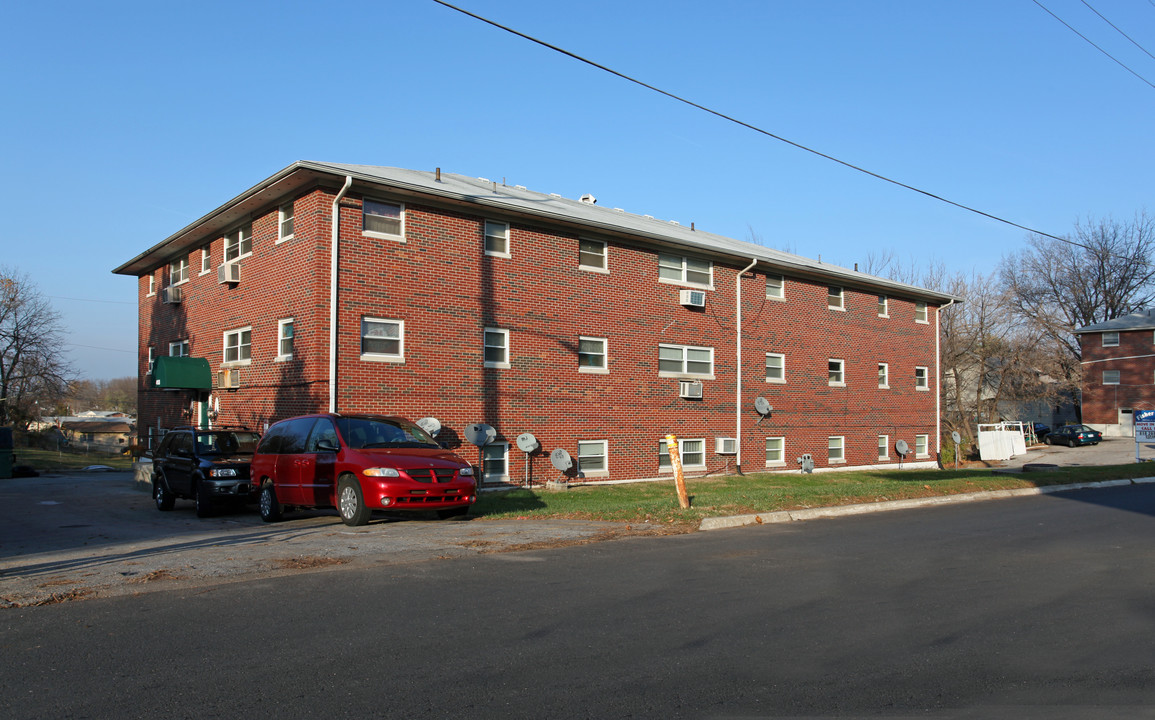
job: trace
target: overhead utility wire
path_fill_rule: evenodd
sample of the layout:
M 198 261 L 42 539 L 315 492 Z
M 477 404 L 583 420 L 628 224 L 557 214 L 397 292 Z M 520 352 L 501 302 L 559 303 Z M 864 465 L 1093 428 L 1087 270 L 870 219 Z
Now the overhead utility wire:
M 1028 227 L 943 197 L 868 170 L 775 134 L 751 124 L 656 87 L 566 50 L 441 0 L 432 0 L 443 6 L 562 54 L 650 90 L 761 134 L 867 175 L 950 205 L 1034 234 L 1091 250 L 1090 248 L 1075 241 Z
M 1154 60 L 1155 56 L 1136 41 L 1129 36 L 1092 6 L 1085 0 L 1081 0 L 1085 6 L 1097 15 L 1105 22 L 1113 28 L 1146 54 Z
M 1132 74 L 1151 87 L 1155 90 L 1155 85 L 1123 63 L 1108 53 L 1069 24 L 1061 19 L 1038 0 L 1031 0 L 1038 6 L 1058 21 L 1088 43 Z

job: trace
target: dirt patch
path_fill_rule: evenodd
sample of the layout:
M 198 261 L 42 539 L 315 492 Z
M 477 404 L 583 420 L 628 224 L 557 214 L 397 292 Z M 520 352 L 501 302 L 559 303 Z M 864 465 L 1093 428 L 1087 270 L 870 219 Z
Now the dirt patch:
M 548 540 L 506 545 L 490 548 L 481 547 L 481 543 L 470 546 L 479 549 L 481 554 L 490 554 L 566 547 L 591 544 L 630 537 L 647 537 L 686 534 L 698 531 L 696 525 L 676 524 L 678 525 L 661 525 L 639 528 L 627 525 L 620 529 L 610 529 L 585 537 Z M 484 543 L 490 545 L 498 545 L 495 543 Z
M 14 599 L 6 597 L 0 597 L 0 607 L 17 608 L 47 606 L 81 599 L 93 593 L 93 589 L 85 588 L 76 588 L 65 592 L 53 593 L 49 596 L 28 600 Z
M 345 558 L 337 558 L 317 556 L 304 556 L 306 557 L 286 558 L 278 559 L 274 560 L 274 565 L 281 569 L 290 570 L 300 570 L 313 569 L 338 565 L 346 564 L 350 561 Z
M 156 581 L 167 580 L 174 580 L 183 579 L 183 576 L 178 575 L 167 569 L 159 569 L 140 576 L 129 578 L 126 582 L 132 584 L 142 584 Z

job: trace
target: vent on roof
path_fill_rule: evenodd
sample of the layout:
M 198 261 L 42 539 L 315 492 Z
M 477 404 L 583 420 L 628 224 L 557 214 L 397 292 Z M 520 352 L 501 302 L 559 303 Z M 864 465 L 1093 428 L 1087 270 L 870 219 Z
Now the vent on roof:
M 592 194 L 586 193 L 581 196 L 580 199 L 581 202 L 589 204 L 596 204 L 597 200 Z
M 561 198 L 561 195 L 557 193 L 550 193 L 550 196 L 553 197 L 557 198 Z
M 487 178 L 478 176 L 480 177 L 476 178 L 480 181 L 488 183 L 488 182 L 492 182 Z
M 671 221 L 668 222 L 673 225 L 680 226 L 680 222 L 671 220 Z
M 648 219 L 654 219 L 654 216 L 650 215 L 647 214 L 642 216 Z
M 519 190 L 523 191 L 527 190 L 527 187 L 523 185 L 515 185 L 514 187 Z
M 613 210 L 617 212 L 623 213 L 625 212 L 623 208 L 617 207 L 613 208 Z

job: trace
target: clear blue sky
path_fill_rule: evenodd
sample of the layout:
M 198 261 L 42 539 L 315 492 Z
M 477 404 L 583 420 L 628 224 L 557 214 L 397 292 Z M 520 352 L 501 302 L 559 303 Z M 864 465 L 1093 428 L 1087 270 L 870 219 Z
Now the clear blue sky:
M 269 2 L 89 3 L 48 1 L 7 5 L 0 65 L 2 83 L 0 203 L 0 264 L 28 273 L 63 315 L 74 366 L 91 379 L 135 375 L 136 322 L 135 281 L 109 271 L 262 179 L 299 159 L 383 165 L 483 176 L 575 198 L 590 191 L 601 203 L 747 240 L 752 230 L 769 246 L 847 266 L 888 250 L 907 263 L 947 262 L 954 269 L 990 272 L 1027 234 L 877 180 L 695 110 L 426 0 L 326 3 Z M 903 1 L 807 0 L 747 2 L 459 0 L 463 7 L 677 94 L 856 165 L 1045 232 L 1065 235 L 1079 218 L 1111 216 L 1125 220 L 1151 206 L 1154 90 L 1064 27 L 1030 0 Z M 1043 4 L 1143 77 L 1155 83 L 1155 62 L 1076 0 L 1041 0 Z M 1155 4 L 1150 0 L 1087 0 L 1143 47 L 1155 54 Z

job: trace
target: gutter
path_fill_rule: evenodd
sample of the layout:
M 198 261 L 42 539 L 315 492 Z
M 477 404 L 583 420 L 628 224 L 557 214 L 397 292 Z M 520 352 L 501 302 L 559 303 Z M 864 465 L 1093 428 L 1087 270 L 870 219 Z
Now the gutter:
M 737 369 L 736 388 L 736 442 L 737 448 L 735 464 L 736 473 L 742 476 L 742 439 L 741 420 L 743 387 L 742 382 L 742 321 L 741 280 L 743 275 L 757 265 L 758 259 L 752 259 L 750 264 L 739 272 L 736 277 L 736 365 Z
M 347 175 L 343 186 L 332 202 L 331 225 L 330 293 L 329 338 L 329 412 L 336 413 L 337 367 L 337 352 L 338 284 L 339 229 L 340 225 L 339 204 L 350 188 L 353 182 L 352 175 Z
M 941 446 L 942 442 L 941 423 L 941 401 L 942 395 L 941 384 L 942 378 L 940 353 L 941 335 L 941 312 L 955 304 L 955 300 L 951 299 L 945 306 L 938 306 L 936 313 L 936 344 L 935 348 L 936 382 L 936 451 L 941 463 Z

